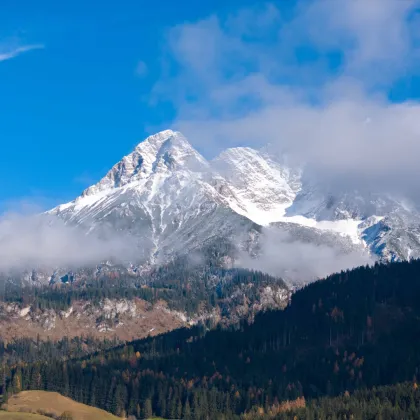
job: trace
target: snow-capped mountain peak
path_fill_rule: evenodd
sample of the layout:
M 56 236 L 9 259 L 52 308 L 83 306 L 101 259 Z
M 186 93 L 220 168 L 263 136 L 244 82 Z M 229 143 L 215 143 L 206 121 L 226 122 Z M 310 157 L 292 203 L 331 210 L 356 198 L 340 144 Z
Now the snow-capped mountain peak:
M 160 147 L 155 160 L 155 167 L 158 165 L 164 165 L 169 168 L 178 169 L 182 167 L 190 170 L 196 172 L 204 171 L 208 170 L 208 163 L 192 146 L 182 134 L 178 132 L 172 132 L 173 134 L 164 141 Z
M 188 253 L 207 244 L 221 239 L 230 241 L 238 247 L 249 251 L 258 241 L 262 227 L 269 225 L 299 241 L 315 241 L 316 245 L 325 244 L 330 248 L 334 244 L 344 251 L 360 248 L 387 259 L 420 255 L 420 235 L 410 227 L 411 234 L 404 236 L 404 245 L 399 244 L 394 234 L 401 236 L 404 227 L 418 222 L 419 216 L 415 217 L 395 201 L 379 197 L 362 197 L 354 191 L 333 195 L 318 186 L 314 178 L 307 184 L 301 169 L 288 167 L 286 160 L 272 154 L 266 148 L 259 151 L 246 147 L 229 148 L 209 162 L 199 154 L 181 133 L 170 130 L 166 130 L 144 139 L 131 153 L 124 157 L 96 184 L 86 189 L 81 196 L 48 212 L 61 218 L 67 223 L 82 226 L 89 233 L 112 229 L 135 237 L 140 245 L 141 261 L 155 262 L 164 260 L 178 253 Z
M 103 191 L 122 187 L 134 182 L 146 179 L 158 168 L 163 165 L 169 168 L 190 165 L 194 170 L 198 167 L 206 165 L 206 161 L 191 145 L 181 133 L 170 130 L 164 130 L 154 135 L 150 136 L 136 146 L 133 152 L 125 156 L 117 163 L 112 168 L 98 183 L 88 188 L 83 192 L 81 197 L 91 196 Z

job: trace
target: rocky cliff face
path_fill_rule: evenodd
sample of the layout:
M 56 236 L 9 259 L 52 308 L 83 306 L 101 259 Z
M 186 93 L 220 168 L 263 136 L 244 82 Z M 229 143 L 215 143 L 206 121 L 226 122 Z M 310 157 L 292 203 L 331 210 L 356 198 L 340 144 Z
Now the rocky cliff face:
M 111 338 L 115 336 L 122 340 L 129 340 L 157 334 L 186 325 L 188 321 L 179 314 L 168 310 L 163 312 L 158 305 L 152 305 L 138 299 L 132 300 L 116 300 L 104 299 L 97 304 L 81 301 L 75 302 L 65 310 L 45 309 L 40 309 L 33 305 L 24 306 L 20 304 L 0 303 L 0 325 L 3 340 L 25 337 L 58 340 L 64 337 L 90 336 L 98 338 L 106 337 Z
M 166 301 L 162 300 L 152 304 L 138 298 L 130 299 L 103 299 L 95 303 L 88 301 L 74 301 L 65 310 L 39 308 L 36 303 L 26 305 L 17 303 L 0 302 L 0 320 L 1 340 L 6 341 L 22 337 L 59 340 L 65 337 L 69 338 L 83 336 L 89 336 L 95 338 L 111 338 L 116 337 L 123 342 L 158 334 L 184 326 L 190 326 L 199 323 L 220 324 L 226 326 L 237 323 L 243 319 L 252 320 L 257 313 L 269 309 L 283 309 L 287 304 L 290 297 L 290 292 L 280 285 L 264 286 L 250 297 L 248 291 L 256 287 L 252 284 L 243 284 L 213 309 L 199 309 L 196 313 L 188 314 L 184 311 L 171 309 Z

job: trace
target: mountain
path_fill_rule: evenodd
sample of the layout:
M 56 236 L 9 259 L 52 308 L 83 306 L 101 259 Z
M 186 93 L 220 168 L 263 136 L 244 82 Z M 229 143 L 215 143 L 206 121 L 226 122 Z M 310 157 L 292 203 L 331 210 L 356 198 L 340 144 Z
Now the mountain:
M 383 260 L 399 260 L 420 257 L 420 214 L 396 199 L 372 193 L 362 194 L 356 191 L 333 193 L 307 174 L 304 169 L 291 167 L 286 159 L 270 153 L 268 148 L 257 150 L 246 147 L 238 147 L 225 150 L 215 159 L 208 161 L 196 151 L 181 133 L 165 130 L 147 138 L 119 162 L 96 184 L 88 188 L 72 202 L 60 205 L 47 213 L 51 217 L 58 217 L 70 226 L 77 226 L 90 235 L 101 237 L 122 236 L 132 241 L 134 253 L 127 257 L 130 263 L 140 268 L 170 261 L 177 256 L 199 254 L 202 248 L 228 242 L 233 245 L 236 251 L 225 262 L 231 265 L 238 254 L 258 259 L 263 249 L 270 245 L 265 243 L 267 228 L 272 234 L 287 238 L 287 243 L 312 244 L 334 250 L 339 255 L 355 253 L 364 257 L 368 254 Z
M 244 207 L 227 181 L 222 177 L 212 171 L 209 163 L 198 153 L 192 147 L 182 135 L 168 130 L 150 137 L 138 145 L 134 151 L 115 165 L 101 181 L 85 190 L 82 195 L 72 202 L 57 207 L 48 213 L 62 218 L 66 223 L 80 225 L 89 233 L 100 233 L 109 228 L 115 231 L 124 232 L 135 238 L 140 252 L 137 262 L 162 262 L 179 253 L 185 253 L 201 247 L 217 238 L 232 239 L 243 236 L 245 241 L 252 238 L 258 228 L 254 222 L 234 210 Z

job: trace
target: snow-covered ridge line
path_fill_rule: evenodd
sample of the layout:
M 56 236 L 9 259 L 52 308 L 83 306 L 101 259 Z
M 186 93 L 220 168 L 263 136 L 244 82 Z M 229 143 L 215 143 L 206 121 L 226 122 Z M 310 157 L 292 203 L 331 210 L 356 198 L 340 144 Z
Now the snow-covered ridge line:
M 232 172 L 227 176 L 234 181 L 230 188 L 235 198 L 240 197 L 240 201 L 226 197 L 230 207 L 239 214 L 262 226 L 267 226 L 274 222 L 293 223 L 300 225 L 334 232 L 344 235 L 348 235 L 355 244 L 361 243 L 358 231 L 358 226 L 361 221 L 352 219 L 332 221 L 320 221 L 302 216 L 285 216 L 287 208 L 292 204 L 298 190 L 289 186 L 286 179 L 282 178 L 281 171 L 289 176 L 290 170 L 279 166 L 272 162 L 268 163 L 260 153 L 253 149 L 246 147 L 237 147 L 223 151 L 219 157 L 214 160 L 209 167 L 216 175 L 225 174 L 229 165 Z M 63 211 L 74 205 L 74 210 L 78 211 L 85 207 L 94 208 L 111 195 L 124 194 L 128 189 L 141 190 L 145 188 L 146 180 L 127 178 L 123 186 L 109 186 L 102 180 L 93 187 L 89 187 L 84 194 L 73 201 L 59 206 L 51 211 Z M 246 171 L 249 175 L 252 163 L 264 169 L 265 173 L 260 173 L 254 183 L 253 189 L 260 190 L 267 188 L 282 188 L 286 194 L 278 202 L 274 201 L 268 208 L 267 203 L 256 202 L 245 195 L 250 191 L 248 183 L 245 191 L 237 186 L 240 182 L 244 187 L 245 181 L 239 176 Z M 133 153 L 124 157 L 122 162 L 127 160 L 137 151 L 154 149 L 156 156 L 148 156 L 149 162 L 156 163 L 156 158 L 159 153 L 158 149 L 170 138 L 183 135 L 171 130 L 166 130 L 149 137 L 143 142 L 138 145 Z M 114 165 L 113 170 L 123 167 L 121 162 Z M 156 193 L 157 187 L 155 181 L 152 192 Z M 131 166 L 132 174 L 136 174 Z M 260 204 L 266 204 L 265 208 Z

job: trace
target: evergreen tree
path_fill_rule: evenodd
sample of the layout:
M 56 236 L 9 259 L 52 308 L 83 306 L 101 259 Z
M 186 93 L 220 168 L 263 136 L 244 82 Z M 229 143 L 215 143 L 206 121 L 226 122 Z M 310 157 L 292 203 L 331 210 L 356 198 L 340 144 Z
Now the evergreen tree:
M 152 407 L 152 403 L 149 397 L 144 401 L 143 408 L 142 419 L 149 419 L 153 414 Z

